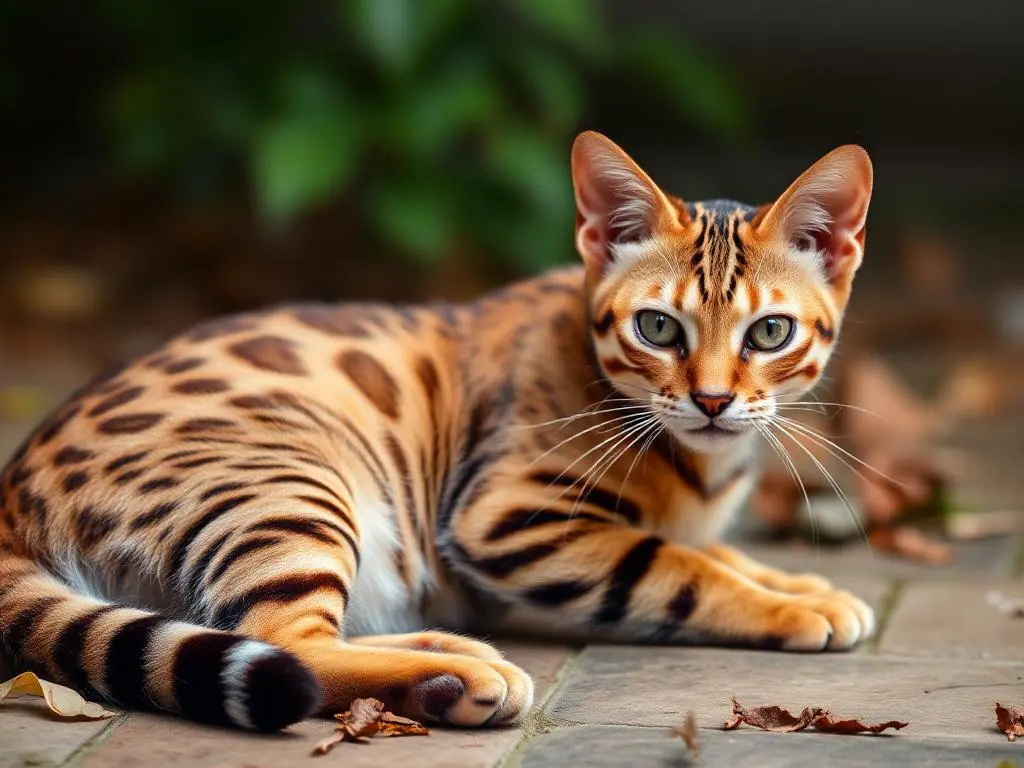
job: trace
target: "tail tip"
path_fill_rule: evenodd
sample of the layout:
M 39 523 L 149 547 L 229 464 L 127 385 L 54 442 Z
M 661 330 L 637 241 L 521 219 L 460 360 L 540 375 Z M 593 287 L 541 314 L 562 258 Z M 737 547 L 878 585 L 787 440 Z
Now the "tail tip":
M 288 652 L 267 644 L 249 640 L 239 644 L 231 653 L 231 659 L 224 671 L 225 689 L 225 709 L 233 723 L 241 727 L 262 732 L 274 732 L 314 714 L 322 703 L 322 690 L 310 671 Z

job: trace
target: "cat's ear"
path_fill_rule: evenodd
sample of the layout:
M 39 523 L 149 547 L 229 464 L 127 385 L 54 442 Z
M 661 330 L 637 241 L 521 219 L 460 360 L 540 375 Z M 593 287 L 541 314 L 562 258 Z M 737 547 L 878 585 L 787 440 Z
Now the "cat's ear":
M 683 225 L 686 214 L 671 204 L 666 196 L 649 177 L 622 149 L 601 134 L 587 131 L 579 135 L 573 144 L 571 165 L 576 205 L 576 247 L 591 275 L 599 276 L 624 252 L 620 246 L 645 240 L 668 228 L 678 228 Z
M 839 290 L 847 291 L 863 256 L 866 218 L 872 190 L 873 176 L 872 164 L 866 151 L 855 144 L 837 148 L 823 157 L 802 174 L 764 214 L 757 226 L 758 236 L 784 241 L 791 247 L 804 253 L 818 254 L 826 279 Z

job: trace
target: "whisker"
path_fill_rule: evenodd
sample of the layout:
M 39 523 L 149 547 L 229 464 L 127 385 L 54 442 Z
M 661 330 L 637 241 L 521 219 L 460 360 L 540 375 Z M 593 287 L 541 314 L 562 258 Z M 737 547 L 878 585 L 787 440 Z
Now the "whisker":
M 589 455 L 598 450 L 608 443 L 616 439 L 620 435 L 612 435 L 589 449 L 565 468 L 549 485 L 553 485 L 563 478 L 569 470 Z M 638 423 L 649 418 L 658 418 L 649 414 L 642 414 L 625 417 L 630 422 L 619 425 L 620 429 L 624 429 L 629 430 Z M 543 454 L 532 462 L 530 466 L 532 466 L 556 449 L 584 433 L 578 433 Z M 587 429 L 588 432 L 606 425 L 603 423 Z
M 811 524 L 812 540 L 817 549 L 818 543 L 818 534 L 809 495 L 796 467 L 795 463 L 786 448 L 776 436 L 770 432 L 765 424 L 755 424 L 760 433 L 769 443 L 775 452 L 783 461 L 788 473 L 802 493 L 808 512 L 808 518 Z
M 607 409 L 592 410 L 588 412 L 584 411 L 573 415 L 550 420 L 545 422 L 517 425 L 513 425 L 511 429 L 530 429 L 537 428 L 559 424 L 564 424 L 602 414 L 607 414 L 625 411 L 645 409 L 650 409 L 649 403 L 643 403 Z
M 871 547 L 867 533 L 848 496 L 831 474 L 811 451 L 781 424 L 775 423 L 774 426 L 786 435 L 799 447 L 805 452 L 825 478 L 842 502 L 855 524 L 869 551 Z
M 814 406 L 843 408 L 867 414 L 878 418 L 882 418 L 879 414 L 872 410 L 861 407 L 843 403 L 814 401 L 794 401 L 792 402 L 776 402 L 776 408 L 786 408 L 792 406 Z
M 587 491 L 587 480 L 595 472 L 596 468 L 602 464 L 623 441 L 627 440 L 638 431 L 642 432 L 658 420 L 657 415 L 651 415 L 648 420 L 638 424 L 632 424 L 626 429 L 625 433 L 608 438 L 592 448 L 567 467 L 559 476 L 548 485 L 549 489 L 553 485 L 570 469 L 587 455 L 611 441 L 616 441 L 610 446 L 572 483 L 564 488 L 552 501 L 557 501 L 574 489 L 578 495 L 570 511 L 569 520 L 575 515 L 581 503 L 584 503 Z M 582 482 L 582 486 L 577 491 L 576 486 Z
M 646 432 L 658 423 L 658 419 L 655 415 L 651 420 L 635 428 L 627 435 L 628 441 L 624 438 L 625 446 L 620 449 L 610 459 L 605 462 L 603 470 L 594 478 L 592 482 L 584 481 L 583 488 L 570 514 L 575 514 L 578 505 L 585 503 L 586 497 L 590 490 L 597 487 L 600 482 L 608 472 L 630 448 L 646 436 Z M 597 470 L 597 466 L 611 455 L 624 441 L 620 441 L 611 447 L 605 454 L 591 469 L 587 474 L 593 477 Z
M 622 494 L 628 483 L 629 478 L 633 470 L 640 459 L 665 428 L 665 424 L 659 424 L 655 430 L 653 430 L 632 461 L 620 486 L 617 502 L 621 500 Z
M 867 480 L 864 475 L 842 457 L 846 456 L 887 481 L 902 489 L 909 489 L 908 485 L 887 475 L 840 446 L 824 435 L 810 426 L 783 416 L 775 415 L 772 419 L 784 424 L 806 436 L 844 464 L 849 469 L 862 479 Z
M 641 419 L 647 417 L 649 413 L 637 413 L 616 417 L 610 420 L 605 420 L 598 423 L 567 437 L 541 454 L 531 462 L 529 466 L 533 466 L 568 443 L 582 436 L 599 429 L 608 427 L 611 422 L 624 422 L 618 425 L 620 429 L 627 424 L 630 420 L 637 419 Z M 588 454 L 584 454 L 580 459 L 584 458 Z
M 657 397 L 662 397 L 661 393 L 638 385 L 627 382 L 616 382 L 616 386 L 621 386 L 630 387 L 654 396 Z

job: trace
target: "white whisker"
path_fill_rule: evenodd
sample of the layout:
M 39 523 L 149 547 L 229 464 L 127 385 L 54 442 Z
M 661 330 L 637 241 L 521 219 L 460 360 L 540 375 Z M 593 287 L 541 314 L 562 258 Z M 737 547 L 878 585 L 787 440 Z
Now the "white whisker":
M 788 473 L 800 490 L 804 499 L 807 510 L 812 532 L 812 540 L 817 548 L 818 538 L 816 523 L 814 519 L 812 506 L 805 486 L 800 476 L 794 461 L 785 447 L 777 437 L 769 431 L 767 426 L 763 424 L 755 424 L 760 433 L 768 442 L 779 457 L 783 460 Z
M 866 531 L 849 497 L 820 461 L 797 437 L 784 426 L 778 423 L 772 424 L 787 436 L 799 447 L 805 452 L 825 478 L 841 501 L 850 515 L 869 550 L 871 549 Z
M 859 477 L 867 481 L 866 477 L 842 457 L 846 456 L 882 478 L 903 489 L 910 488 L 906 484 L 887 475 L 837 444 L 818 431 L 803 423 L 777 415 L 772 420 L 782 423 L 806 436 L 833 456 L 839 460 Z

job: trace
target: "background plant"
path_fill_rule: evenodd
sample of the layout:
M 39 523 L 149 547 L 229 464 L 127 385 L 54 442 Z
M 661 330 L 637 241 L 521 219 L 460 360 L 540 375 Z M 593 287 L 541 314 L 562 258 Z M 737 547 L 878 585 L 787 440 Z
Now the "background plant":
M 383 245 L 406 257 L 432 262 L 459 246 L 504 256 L 526 272 L 564 256 L 573 221 L 566 155 L 569 142 L 604 76 L 612 72 L 659 100 L 667 114 L 711 135 L 738 138 L 745 123 L 740 95 L 719 68 L 678 35 L 648 28 L 616 28 L 597 0 L 361 0 L 259 4 L 244 11 L 198 0 L 159 4 L 106 0 L 97 7 L 109 26 L 132 45 L 131 66 L 103 92 L 102 118 L 121 168 L 128 172 L 174 177 L 187 192 L 211 193 L 242 171 L 265 218 L 280 225 L 334 198 L 344 197 Z

